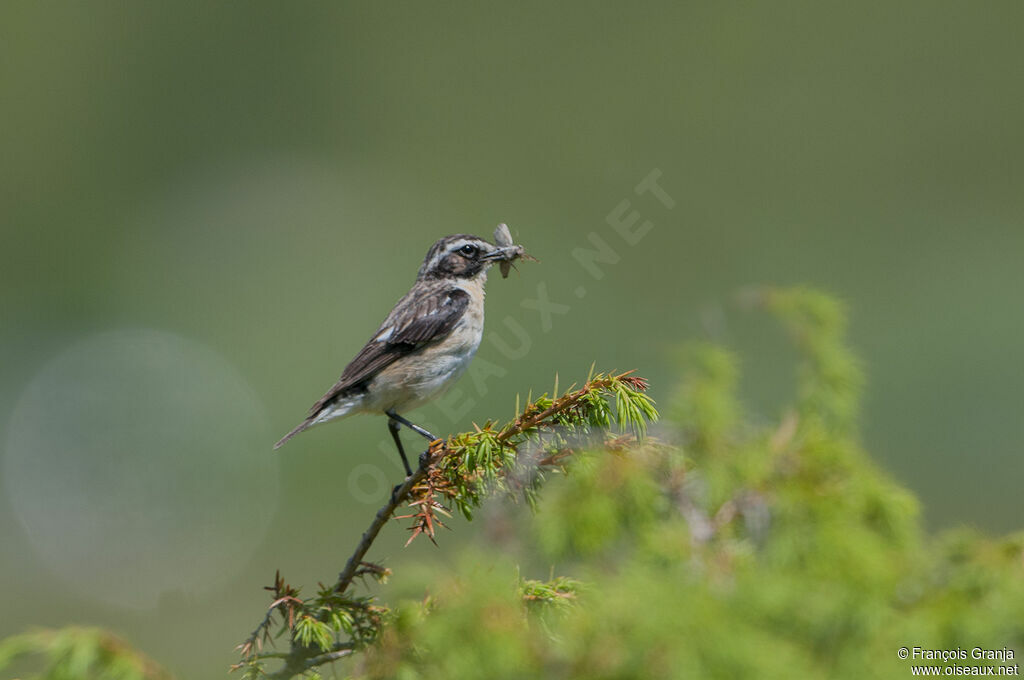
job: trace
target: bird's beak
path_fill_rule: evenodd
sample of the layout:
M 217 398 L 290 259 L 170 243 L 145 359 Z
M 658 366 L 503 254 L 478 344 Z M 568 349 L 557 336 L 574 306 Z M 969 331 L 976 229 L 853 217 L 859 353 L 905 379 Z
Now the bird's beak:
M 523 252 L 522 246 L 512 245 L 511 246 L 499 247 L 480 258 L 486 261 L 496 261 L 498 260 L 509 261 L 517 259 L 522 256 Z
M 536 259 L 526 254 L 524 248 L 519 245 L 510 245 L 498 247 L 483 257 L 482 259 L 489 262 L 498 261 L 502 277 L 507 279 L 510 269 L 514 267 L 514 261 L 522 259 L 536 261 Z

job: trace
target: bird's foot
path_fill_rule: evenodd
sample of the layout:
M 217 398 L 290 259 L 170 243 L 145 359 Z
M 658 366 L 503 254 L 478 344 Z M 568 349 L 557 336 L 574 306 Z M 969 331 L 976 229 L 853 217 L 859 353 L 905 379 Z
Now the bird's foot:
M 434 438 L 430 443 L 427 449 L 421 453 L 418 460 L 420 469 L 426 469 L 430 462 L 433 452 L 443 444 L 444 440 L 440 438 Z

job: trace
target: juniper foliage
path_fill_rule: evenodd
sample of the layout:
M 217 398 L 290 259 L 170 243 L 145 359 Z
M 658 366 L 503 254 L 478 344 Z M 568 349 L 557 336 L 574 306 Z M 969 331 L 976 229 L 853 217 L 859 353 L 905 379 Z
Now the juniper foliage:
M 36 677 L 46 680 L 89 680 L 94 678 L 108 680 L 172 680 L 172 676 L 155 662 L 136 651 L 124 640 L 103 629 L 72 626 L 57 630 L 36 629 L 7 638 L 0 642 L 0 671 L 22 666 L 43 665 L 43 672 Z

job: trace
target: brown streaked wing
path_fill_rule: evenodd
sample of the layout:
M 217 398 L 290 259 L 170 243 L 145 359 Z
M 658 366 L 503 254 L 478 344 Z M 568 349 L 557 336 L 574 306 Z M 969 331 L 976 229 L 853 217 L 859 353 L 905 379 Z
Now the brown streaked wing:
M 390 328 L 391 335 L 382 342 L 372 338 L 346 367 L 338 381 L 310 410 L 310 416 L 315 415 L 334 398 L 372 379 L 375 375 L 398 359 L 423 346 L 439 340 L 448 335 L 462 317 L 469 303 L 470 297 L 466 291 L 458 288 L 440 291 L 435 288 L 417 291 L 414 287 L 395 307 L 374 335 L 375 339 Z

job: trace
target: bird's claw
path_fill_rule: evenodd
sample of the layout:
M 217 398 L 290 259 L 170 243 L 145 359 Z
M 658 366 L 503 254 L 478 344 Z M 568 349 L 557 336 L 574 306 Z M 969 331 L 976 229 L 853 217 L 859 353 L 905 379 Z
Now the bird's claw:
M 434 448 L 432 443 L 432 445 L 422 452 L 419 457 L 419 465 L 421 469 L 425 469 L 429 464 L 431 458 L 431 454 Z
M 398 500 L 397 494 L 399 490 L 403 486 L 405 482 L 403 482 L 393 487 L 390 498 L 392 505 L 397 504 Z

